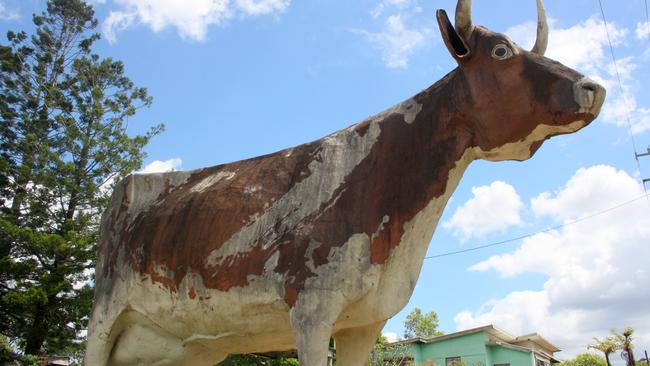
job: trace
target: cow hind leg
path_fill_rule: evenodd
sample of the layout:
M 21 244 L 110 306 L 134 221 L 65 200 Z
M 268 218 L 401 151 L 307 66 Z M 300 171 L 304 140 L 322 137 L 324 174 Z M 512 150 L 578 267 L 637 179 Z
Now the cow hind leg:
M 133 366 L 140 365 L 163 366 L 182 366 L 184 358 L 184 349 L 181 340 L 165 332 L 158 327 L 147 324 L 134 323 L 126 326 L 116 341 L 108 363 L 109 366 Z
M 168 333 L 159 327 L 149 323 L 136 323 L 128 326 L 120 335 L 113 349 L 108 366 L 133 366 L 140 365 L 163 366 L 213 366 L 225 359 L 227 354 L 219 352 L 195 342 L 185 344 L 178 338 Z
M 337 347 L 337 366 L 363 366 L 366 362 L 373 347 L 376 342 L 378 336 L 383 328 L 385 321 L 375 323 L 362 327 L 345 329 L 337 332 L 334 336 Z

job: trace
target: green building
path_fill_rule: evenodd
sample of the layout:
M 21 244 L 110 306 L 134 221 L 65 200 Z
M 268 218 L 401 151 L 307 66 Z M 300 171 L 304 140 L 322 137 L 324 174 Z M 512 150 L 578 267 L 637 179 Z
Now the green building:
M 428 339 L 416 338 L 393 343 L 397 346 L 404 347 L 408 350 L 408 364 L 418 366 L 551 366 L 551 364 L 561 362 L 552 355 L 560 349 L 535 333 L 515 337 L 490 325 L 482 327 L 458 332 Z

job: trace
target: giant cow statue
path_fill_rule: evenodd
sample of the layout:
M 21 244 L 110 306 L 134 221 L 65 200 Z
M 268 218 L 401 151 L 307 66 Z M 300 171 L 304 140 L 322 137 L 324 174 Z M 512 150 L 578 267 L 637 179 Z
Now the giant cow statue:
M 605 98 L 604 88 L 580 74 L 543 56 L 547 43 L 548 30 L 543 4 L 538 0 L 538 39 L 531 53 L 520 48 L 507 37 L 471 23 L 471 0 L 458 0 L 455 28 L 443 10 L 436 12 L 443 40 L 458 67 L 432 86 L 384 112 L 321 139 L 264 156 L 198 170 L 129 176 L 117 185 L 102 221 L 94 307 L 90 321 L 86 358 L 86 365 L 213 365 L 231 354 L 297 349 L 301 366 L 325 366 L 330 338 L 336 338 L 338 366 L 362 366 L 385 322 L 405 306 L 416 284 L 427 248 L 441 213 L 468 165 L 475 160 L 528 160 L 548 137 L 577 131 L 595 119 Z

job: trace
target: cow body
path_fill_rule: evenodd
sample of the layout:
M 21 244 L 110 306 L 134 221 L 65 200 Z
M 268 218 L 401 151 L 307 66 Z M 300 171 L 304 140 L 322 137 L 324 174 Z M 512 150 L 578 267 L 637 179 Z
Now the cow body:
M 445 205 L 470 162 L 480 158 L 491 160 L 528 160 L 544 140 L 554 135 L 575 132 L 596 117 L 605 94 L 577 73 L 538 55 L 525 53 L 526 60 L 505 70 L 501 76 L 483 73 L 482 65 L 463 65 L 426 90 L 384 112 L 317 141 L 256 158 L 194 171 L 130 176 L 118 184 L 102 221 L 95 304 L 90 327 L 86 362 L 90 365 L 213 365 L 229 354 L 298 349 L 302 365 L 323 366 L 330 337 L 336 337 L 339 366 L 362 365 L 382 325 L 405 305 L 414 289 L 430 239 Z M 476 53 L 489 52 L 500 42 L 512 42 L 478 26 L 466 42 Z M 443 37 L 450 48 L 457 47 L 444 31 L 451 31 L 439 13 Z M 494 102 L 508 99 L 502 111 L 495 111 Z M 545 71 L 544 85 L 537 85 L 540 69 Z
M 389 318 L 405 305 L 415 285 L 426 248 L 445 203 L 470 160 L 471 152 L 448 149 L 453 141 L 431 141 L 429 151 L 420 151 L 421 142 L 398 138 L 401 147 L 395 150 L 394 134 L 387 131 L 411 128 L 406 120 L 428 117 L 415 111 L 421 107 L 409 99 L 398 107 L 320 140 L 262 157 L 190 172 L 176 172 L 129 176 L 118 185 L 102 226 L 101 260 L 96 277 L 111 279 L 97 282 L 97 301 L 112 328 L 124 318 L 128 325 L 141 315 L 180 339 L 211 345 L 225 353 L 260 352 L 295 348 L 288 311 L 300 301 L 321 302 L 333 312 L 334 330 L 370 325 Z M 446 139 L 452 134 L 430 132 Z M 422 154 L 428 154 L 439 159 L 422 159 Z M 416 139 L 425 138 L 409 132 Z

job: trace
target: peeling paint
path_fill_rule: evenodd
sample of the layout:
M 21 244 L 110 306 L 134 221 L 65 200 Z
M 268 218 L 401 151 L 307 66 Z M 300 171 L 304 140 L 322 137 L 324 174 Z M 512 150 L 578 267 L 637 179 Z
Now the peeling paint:
M 191 192 L 197 193 L 201 192 L 217 183 L 223 179 L 230 180 L 236 176 L 236 172 L 224 171 L 220 171 L 213 175 L 208 176 L 192 187 Z

